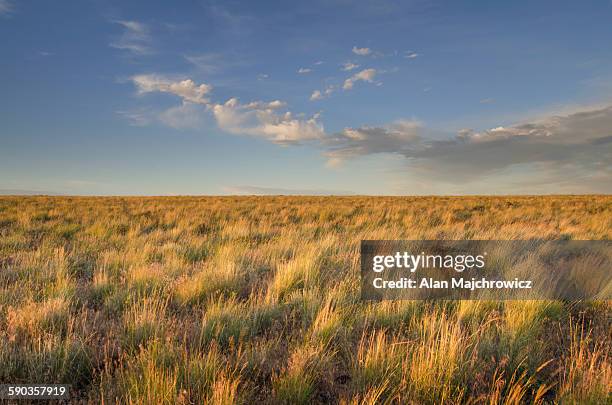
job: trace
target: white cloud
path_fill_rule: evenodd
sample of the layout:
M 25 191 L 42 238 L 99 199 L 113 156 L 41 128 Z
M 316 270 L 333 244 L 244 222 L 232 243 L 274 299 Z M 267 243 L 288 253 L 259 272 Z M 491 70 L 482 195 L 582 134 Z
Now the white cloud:
M 301 74 L 305 74 L 313 72 L 312 71 L 312 69 L 308 68 L 299 68 L 297 72 L 297 73 Z
M 0 0 L 0 15 L 6 15 L 10 14 L 13 10 L 13 6 L 11 2 L 8 0 Z
M 324 63 L 325 62 L 320 60 L 315 62 L 314 61 L 314 65 L 320 65 Z
M 371 68 L 360 71 L 349 78 L 344 81 L 343 88 L 345 90 L 349 90 L 353 88 L 355 82 L 360 81 L 368 82 L 370 83 L 374 82 L 374 79 L 377 73 L 376 69 Z
M 405 54 L 405 58 L 412 59 L 416 58 L 420 55 L 418 53 L 414 52 L 408 52 Z
M 316 90 L 311 94 L 310 99 L 312 101 L 323 99 L 323 95 L 321 91 L 320 90 Z
M 347 62 L 342 65 L 342 70 L 345 71 L 350 71 L 360 67 L 360 65 L 351 62 Z
M 136 21 L 118 20 L 114 21 L 114 23 L 121 25 L 124 29 L 124 31 L 118 39 L 109 44 L 111 47 L 128 51 L 134 54 L 141 55 L 149 54 L 153 52 L 151 44 L 150 29 L 144 24 Z
M 173 94 L 179 96 L 185 101 L 193 103 L 206 105 L 209 101 L 206 97 L 213 87 L 205 83 L 198 85 L 192 80 L 188 79 L 178 81 L 174 81 L 164 76 L 152 74 L 135 75 L 131 78 L 138 90 L 140 94 L 152 92 L 163 92 Z
M 311 94 L 310 99 L 312 101 L 320 100 L 328 97 L 335 91 L 336 87 L 336 86 L 331 85 L 327 87 L 326 87 L 324 91 L 316 90 Z
M 282 101 L 278 100 L 275 100 L 270 102 L 256 101 L 251 102 L 243 106 L 247 107 L 245 108 L 260 110 L 275 110 L 280 109 L 286 107 L 286 103 Z
M 264 73 L 260 73 L 259 75 L 258 73 L 257 80 L 261 81 L 264 80 L 265 80 L 269 78 L 269 75 Z
M 279 100 L 274 100 L 274 101 L 267 103 L 267 108 L 276 109 L 282 108 L 286 107 L 286 103 Z
M 372 52 L 372 50 L 371 49 L 366 47 L 362 48 L 359 48 L 355 46 L 352 48 L 352 52 L 357 55 L 364 56 L 370 55 Z
M 316 115 L 308 119 L 296 119 L 291 112 L 276 112 L 281 107 L 276 103 L 263 103 L 259 102 L 242 104 L 236 98 L 232 98 L 223 104 L 216 104 L 212 106 L 212 111 L 219 127 L 223 130 L 232 134 L 249 135 L 263 138 L 275 143 L 286 144 L 323 138 L 324 130 L 322 124 L 318 122 L 318 116 Z
M 193 127 L 199 125 L 199 117 L 206 111 L 210 111 L 221 129 L 229 133 L 254 136 L 263 138 L 275 143 L 293 143 L 320 138 L 324 135 L 323 125 L 318 121 L 318 114 L 308 119 L 297 118 L 289 111 L 283 111 L 286 107 L 285 103 L 279 100 L 269 102 L 255 101 L 243 104 L 236 98 L 231 98 L 223 104 L 218 104 L 209 100 L 208 96 L 213 87 L 207 84 L 197 84 L 190 79 L 175 81 L 163 76 L 151 74 L 147 75 L 136 75 L 131 78 L 140 94 L 155 92 L 169 93 L 181 98 L 184 103 L 180 106 L 172 108 L 161 114 L 158 118 L 166 124 L 178 128 Z M 202 104 L 206 110 L 195 107 Z
M 159 120 L 166 125 L 178 129 L 191 129 L 201 127 L 203 113 L 201 105 L 188 102 L 183 102 L 181 105 L 170 108 L 159 114 Z

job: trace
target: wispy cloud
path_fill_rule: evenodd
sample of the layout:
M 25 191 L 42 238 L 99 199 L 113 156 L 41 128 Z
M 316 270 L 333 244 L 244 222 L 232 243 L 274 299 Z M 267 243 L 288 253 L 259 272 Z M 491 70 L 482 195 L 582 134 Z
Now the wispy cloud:
M 405 53 L 404 57 L 408 59 L 414 59 L 418 57 L 419 55 L 418 53 L 409 51 Z
M 345 90 L 351 90 L 356 82 L 361 81 L 367 82 L 369 83 L 373 83 L 376 75 L 377 75 L 377 69 L 370 68 L 361 71 L 355 74 L 344 81 L 343 88 Z
M 184 58 L 189 62 L 194 65 L 197 69 L 203 73 L 209 74 L 213 74 L 223 67 L 222 66 L 225 62 L 222 55 L 217 53 L 202 53 L 204 54 L 185 55 Z
M 200 105 L 189 102 L 183 102 L 182 104 L 168 109 L 159 114 L 159 120 L 167 126 L 178 129 L 192 129 L 199 128 L 203 123 L 203 111 Z
M 252 22 L 256 21 L 255 17 L 245 14 L 237 13 L 229 9 L 227 4 L 223 2 L 207 2 L 207 8 L 210 14 L 214 19 L 217 27 L 224 32 L 224 35 L 239 36 L 237 37 L 247 35 L 253 31 Z
M 371 49 L 366 47 L 360 48 L 356 46 L 355 45 L 352 49 L 352 52 L 357 55 L 364 56 L 370 55 L 372 52 L 372 50 Z
M 355 69 L 360 67 L 360 65 L 351 62 L 347 62 L 342 65 L 342 70 L 345 71 L 351 71 Z
M 14 9 L 14 7 L 12 3 L 8 0 L 0 0 L 0 15 L 8 15 L 12 13 Z
M 115 20 L 114 23 L 123 27 L 123 33 L 115 40 L 109 44 L 111 47 L 127 51 L 133 54 L 140 55 L 144 55 L 153 53 L 152 42 L 149 29 L 147 25 L 141 22 L 124 20 Z
M 297 72 L 299 74 L 305 74 L 313 72 L 311 68 L 299 68 Z
M 230 52 L 219 53 L 217 52 L 208 52 L 204 53 L 199 53 L 184 55 L 185 60 L 192 64 L 199 72 L 207 75 L 211 75 L 219 73 L 226 73 L 228 70 L 248 65 L 250 63 L 244 55 L 237 54 Z
M 120 110 L 115 112 L 129 122 L 131 126 L 141 127 L 150 124 L 153 120 L 153 114 L 149 109 L 142 109 L 128 110 Z

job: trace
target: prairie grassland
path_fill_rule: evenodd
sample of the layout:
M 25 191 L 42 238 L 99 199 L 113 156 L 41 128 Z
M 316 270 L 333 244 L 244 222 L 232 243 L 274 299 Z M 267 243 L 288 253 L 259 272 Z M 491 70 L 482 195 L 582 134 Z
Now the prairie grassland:
M 322 403 L 363 404 L 386 403 L 603 403 L 610 401 L 612 388 L 612 322 L 610 303 L 437 301 L 364 303 L 359 300 L 359 242 L 363 239 L 610 239 L 612 231 L 612 196 L 562 196 L 558 197 L 373 198 L 369 197 L 214 197 L 130 198 L 0 197 L 0 383 L 70 383 L 75 401 L 146 404 L 181 403 Z

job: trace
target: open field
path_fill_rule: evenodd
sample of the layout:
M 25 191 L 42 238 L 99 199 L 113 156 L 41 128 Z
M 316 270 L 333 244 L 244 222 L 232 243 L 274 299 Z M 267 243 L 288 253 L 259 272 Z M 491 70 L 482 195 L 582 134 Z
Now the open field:
M 612 196 L 570 196 L 566 197 L 380 197 L 184 197 L 148 198 L 0 197 L 0 383 L 72 383 L 75 397 L 90 402 L 165 403 L 377 403 L 387 400 L 392 403 L 516 403 L 525 402 L 606 403 L 612 392 L 612 315 L 610 303 L 524 302 L 387 302 L 370 304 L 359 301 L 359 242 L 363 239 L 520 239 L 535 238 L 610 239 L 612 235 Z

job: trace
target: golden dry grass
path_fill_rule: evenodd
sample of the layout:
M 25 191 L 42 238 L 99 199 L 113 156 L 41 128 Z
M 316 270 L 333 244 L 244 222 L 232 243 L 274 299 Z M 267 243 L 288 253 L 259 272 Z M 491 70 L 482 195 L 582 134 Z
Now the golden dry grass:
M 363 239 L 610 239 L 612 231 L 612 196 L 558 196 L 554 197 L 214 197 L 132 198 L 0 197 L 0 383 L 68 383 L 73 385 L 73 398 L 91 402 L 154 403 L 324 403 L 363 404 L 386 403 L 606 403 L 612 392 L 612 316 L 608 302 L 396 302 L 364 303 L 359 300 L 359 242 Z

